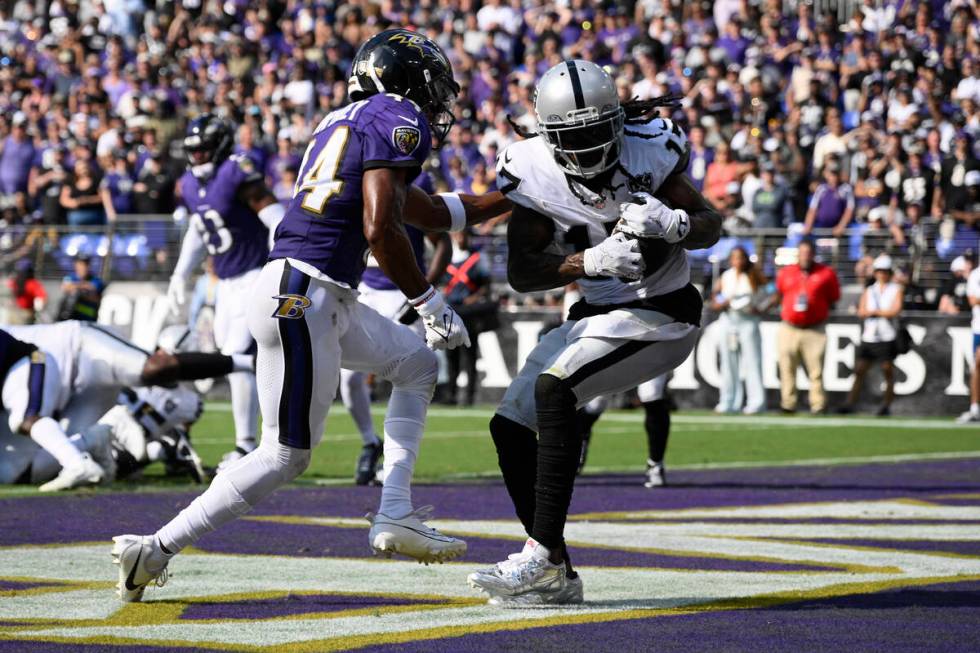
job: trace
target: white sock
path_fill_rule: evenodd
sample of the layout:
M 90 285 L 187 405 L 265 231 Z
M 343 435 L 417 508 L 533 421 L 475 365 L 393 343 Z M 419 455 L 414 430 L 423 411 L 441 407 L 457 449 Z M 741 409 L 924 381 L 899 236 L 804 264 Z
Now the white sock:
M 970 413 L 974 415 L 980 415 L 980 403 L 971 403 L 970 408 Z
M 392 392 L 384 424 L 384 482 L 379 511 L 389 517 L 399 519 L 410 513 L 413 509 L 411 498 L 411 481 L 424 427 L 426 411 L 429 401 L 416 393 L 402 391 L 396 387 Z
M 30 438 L 42 448 L 51 454 L 63 468 L 82 463 L 82 453 L 74 446 L 55 420 L 49 417 L 42 417 L 31 427 Z
M 236 438 L 236 445 L 246 451 L 250 451 L 256 447 L 256 436 L 258 425 L 258 418 L 259 406 L 258 402 L 256 378 L 254 373 L 246 372 L 241 372 L 228 375 L 228 381 L 230 385 L 232 409 L 235 426 Z
M 233 372 L 255 372 L 255 365 L 254 363 L 255 359 L 254 355 L 244 354 L 232 354 L 231 356 L 233 364 Z
M 261 446 L 248 455 L 240 459 L 216 476 L 207 490 L 155 534 L 159 541 L 172 555 L 199 540 L 201 536 L 249 512 L 259 501 L 279 487 L 299 475 L 308 465 L 311 452 L 281 445 L 273 438 L 274 444 Z
M 350 414 L 362 438 L 363 444 L 379 444 L 380 440 L 375 430 L 370 411 L 370 397 L 365 373 L 347 370 L 341 370 L 341 378 L 340 382 L 342 399 Z

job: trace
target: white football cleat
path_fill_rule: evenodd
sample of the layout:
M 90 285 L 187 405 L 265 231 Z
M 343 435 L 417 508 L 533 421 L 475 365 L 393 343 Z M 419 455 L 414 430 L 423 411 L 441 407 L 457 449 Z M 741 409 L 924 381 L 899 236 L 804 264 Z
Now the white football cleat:
M 415 559 L 421 563 L 442 562 L 464 555 L 467 547 L 465 541 L 442 533 L 428 526 L 424 522 L 431 514 L 432 506 L 425 506 L 417 509 L 400 519 L 394 519 L 386 515 L 369 513 L 366 517 L 372 525 L 369 534 L 369 543 L 375 555 L 391 558 L 393 554 L 401 554 Z
M 501 607 L 521 607 L 539 605 L 562 605 L 579 604 L 584 601 L 583 583 L 580 577 L 568 578 L 565 563 L 553 564 L 548 559 L 548 550 L 542 546 L 529 540 L 522 552 L 497 565 L 489 574 L 486 569 L 470 575 L 467 580 L 470 586 L 482 591 L 490 596 L 489 604 Z
M 488 576 L 495 577 L 509 568 L 523 561 L 537 545 L 536 541 L 530 538 L 526 542 L 521 552 L 510 554 L 506 560 L 494 564 L 493 566 L 478 570 L 468 576 L 468 583 L 472 586 L 476 586 Z M 493 582 L 491 579 L 487 582 Z
M 958 424 L 965 424 L 969 423 L 980 422 L 980 414 L 970 411 L 966 411 L 957 417 L 955 421 Z
M 565 574 L 564 585 L 556 589 L 552 588 L 541 590 L 536 589 L 516 596 L 493 596 L 488 601 L 489 605 L 504 608 L 517 608 L 554 605 L 576 605 L 584 603 L 584 590 L 581 576 L 577 575 L 572 579 Z
M 160 548 L 154 536 L 121 535 L 113 537 L 112 562 L 119 567 L 119 580 L 116 586 L 118 597 L 125 602 L 137 602 L 142 599 L 146 586 L 152 581 L 160 588 L 167 582 L 169 575 L 167 568 L 169 558 Z
M 58 476 L 39 487 L 40 492 L 52 492 L 66 490 L 85 485 L 94 485 L 101 482 L 105 474 L 104 470 L 98 465 L 88 453 L 81 453 L 82 461 L 61 469 Z
M 647 488 L 661 487 L 666 485 L 666 475 L 663 463 L 656 463 L 648 459 L 647 463 L 646 478 L 643 486 Z

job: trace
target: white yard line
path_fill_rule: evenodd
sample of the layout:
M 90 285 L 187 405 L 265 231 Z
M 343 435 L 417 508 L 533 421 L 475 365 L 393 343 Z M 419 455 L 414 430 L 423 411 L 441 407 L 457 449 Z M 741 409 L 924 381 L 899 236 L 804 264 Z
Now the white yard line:
M 814 417 L 803 414 L 798 416 L 768 415 L 692 415 L 680 413 L 672 415 L 672 423 L 690 425 L 708 425 L 720 428 L 742 428 L 746 426 L 825 428 L 836 428 L 844 426 L 868 428 L 929 430 L 941 429 L 945 430 L 976 429 L 974 424 L 957 424 L 953 420 L 893 417 L 889 418 L 857 417 Z M 489 419 L 493 414 L 493 410 L 488 408 L 468 408 L 462 409 L 436 406 L 429 409 L 428 415 L 436 417 L 483 418 Z M 629 412 L 607 412 L 601 419 L 605 422 L 643 423 L 645 417 L 641 410 Z M 215 412 L 231 412 L 230 402 L 207 402 L 206 409 Z M 383 415 L 386 407 L 378 403 L 372 407 L 372 415 Z
M 959 452 L 937 452 L 913 454 L 880 455 L 855 457 L 815 458 L 810 459 L 755 461 L 737 461 L 714 463 L 700 463 L 669 465 L 669 470 L 712 470 L 817 466 L 824 465 L 831 466 L 875 463 L 908 462 L 932 460 L 947 460 L 980 458 L 980 451 L 961 451 Z M 587 466 L 586 475 L 603 473 L 638 472 L 643 469 L 640 465 L 634 466 Z M 487 473 L 466 473 L 447 475 L 446 479 L 489 478 L 500 477 L 497 471 Z

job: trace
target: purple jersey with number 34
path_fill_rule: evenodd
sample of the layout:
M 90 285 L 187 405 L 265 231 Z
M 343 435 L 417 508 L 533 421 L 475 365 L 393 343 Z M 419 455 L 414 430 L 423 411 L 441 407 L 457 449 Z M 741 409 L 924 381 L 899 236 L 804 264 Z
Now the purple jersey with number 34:
M 222 279 L 232 278 L 264 265 L 268 257 L 268 230 L 254 210 L 238 198 L 239 189 L 244 185 L 261 181 L 264 177 L 251 160 L 242 155 L 233 155 L 223 162 L 212 177 L 203 185 L 188 171 L 181 180 L 181 196 L 190 213 L 190 228 L 199 232 L 209 253 L 213 258 L 216 275 Z
M 431 138 L 427 122 L 413 102 L 392 94 L 378 94 L 332 112 L 320 123 L 304 156 L 294 195 L 276 232 L 276 241 L 269 259 L 293 258 L 313 266 L 335 282 L 356 288 L 364 270 L 368 245 L 363 233 L 363 209 L 362 178 L 365 171 L 377 168 L 410 168 L 408 178 L 413 179 L 430 153 Z

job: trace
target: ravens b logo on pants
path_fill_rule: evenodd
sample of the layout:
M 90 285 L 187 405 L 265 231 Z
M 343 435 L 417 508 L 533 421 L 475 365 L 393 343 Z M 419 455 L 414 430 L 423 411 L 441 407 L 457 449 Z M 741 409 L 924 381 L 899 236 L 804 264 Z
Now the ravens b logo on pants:
M 300 319 L 304 316 L 305 310 L 312 305 L 311 300 L 305 296 L 297 294 L 286 294 L 273 297 L 279 301 L 279 305 L 276 311 L 271 316 L 278 319 Z

